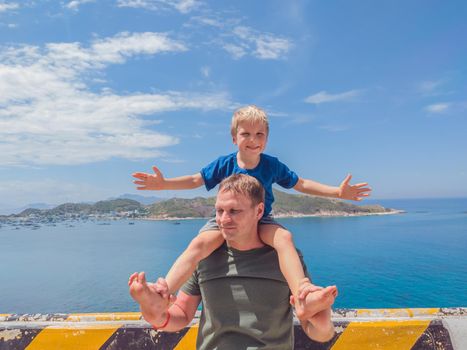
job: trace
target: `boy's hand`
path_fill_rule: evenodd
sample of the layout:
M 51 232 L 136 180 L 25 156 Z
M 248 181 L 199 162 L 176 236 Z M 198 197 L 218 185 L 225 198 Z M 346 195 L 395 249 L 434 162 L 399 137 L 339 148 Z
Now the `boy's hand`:
M 368 183 L 362 183 L 351 185 L 349 183 L 353 175 L 349 174 L 342 182 L 339 187 L 339 198 L 350 200 L 361 201 L 364 197 L 368 197 L 372 189 L 364 186 L 368 186 Z
M 163 176 L 159 169 L 155 166 L 152 167 L 154 174 L 143 173 L 139 172 L 133 173 L 132 176 L 138 180 L 132 182 L 137 185 L 137 190 L 164 190 L 165 181 Z

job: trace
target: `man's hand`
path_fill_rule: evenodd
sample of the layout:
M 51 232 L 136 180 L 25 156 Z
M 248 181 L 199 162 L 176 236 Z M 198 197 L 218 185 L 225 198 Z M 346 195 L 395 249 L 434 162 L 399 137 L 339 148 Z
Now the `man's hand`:
M 291 304 L 295 306 L 297 316 L 306 334 L 312 339 L 319 342 L 325 342 L 329 341 L 334 337 L 335 331 L 334 326 L 331 320 L 331 307 L 337 295 L 337 288 L 334 286 L 323 288 L 312 284 L 307 277 L 300 282 L 298 293 L 299 300 L 295 301 L 292 295 L 290 299 Z
M 296 313 L 299 320 L 303 321 L 311 319 L 315 315 L 322 311 L 330 308 L 334 302 L 334 301 L 337 296 L 337 286 L 330 286 L 325 288 L 313 285 L 307 277 L 301 280 L 298 290 L 298 301 L 291 295 L 290 302 L 295 308 Z
M 368 183 L 362 183 L 351 185 L 349 183 L 353 175 L 349 174 L 342 182 L 339 187 L 339 192 L 338 197 L 344 199 L 350 200 L 361 201 L 364 197 L 368 197 L 372 189 L 368 187 Z
M 136 272 L 131 275 L 128 282 L 130 294 L 135 301 L 139 303 L 142 314 L 145 320 L 153 325 L 159 325 L 164 323 L 164 321 L 167 317 L 168 308 L 171 301 L 174 301 L 174 298 L 169 296 L 167 292 L 168 288 L 163 287 L 165 280 L 161 278 L 155 283 L 147 283 L 144 271 L 136 274 Z
M 152 167 L 154 174 L 145 173 L 137 172 L 131 175 L 138 180 L 132 182 L 137 185 L 137 190 L 164 190 L 165 180 L 162 174 L 159 169 L 155 166 Z
M 167 282 L 164 278 L 158 278 L 158 279 L 154 285 L 153 283 L 154 290 L 161 295 L 163 299 L 168 299 L 170 304 L 175 303 L 175 302 L 177 298 L 175 295 L 169 293 L 169 288 Z

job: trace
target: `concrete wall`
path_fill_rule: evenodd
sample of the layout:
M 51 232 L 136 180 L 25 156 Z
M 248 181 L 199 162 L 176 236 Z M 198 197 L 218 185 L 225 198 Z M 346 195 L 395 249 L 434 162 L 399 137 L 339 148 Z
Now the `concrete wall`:
M 112 313 L 110 314 L 69 314 L 23 315 L 0 314 L 0 350 L 40 350 L 67 349 L 80 350 L 89 349 L 112 350 L 151 349 L 170 350 L 195 349 L 197 330 L 197 318 L 192 325 L 177 333 L 158 332 L 151 328 L 141 317 L 140 313 Z M 434 309 L 362 309 L 356 310 L 340 309 L 334 310 L 333 317 L 337 330 L 336 338 L 326 344 L 315 343 L 305 336 L 297 322 L 295 326 L 295 350 L 329 349 L 335 350 L 346 349 L 370 350 L 377 349 L 399 350 L 412 349 L 416 350 L 443 349 L 467 350 L 467 308 L 462 308 Z

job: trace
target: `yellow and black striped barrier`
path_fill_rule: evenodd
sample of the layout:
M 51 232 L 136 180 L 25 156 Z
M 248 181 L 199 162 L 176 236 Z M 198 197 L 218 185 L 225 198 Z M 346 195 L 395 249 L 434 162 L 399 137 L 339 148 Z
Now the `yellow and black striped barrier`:
M 194 350 L 198 328 L 196 318 L 190 326 L 176 333 L 161 332 L 155 330 L 141 318 L 141 313 L 114 313 L 98 314 L 66 314 L 28 315 L 0 314 L 0 350 L 52 350 L 56 349 L 91 350 L 129 350 L 133 349 L 180 350 Z M 313 342 L 304 334 L 296 320 L 295 325 L 295 350 L 329 349 L 336 350 L 346 349 L 371 350 L 376 349 L 387 350 L 427 350 L 431 349 L 444 350 L 467 350 L 467 308 L 452 308 L 444 309 L 435 308 L 431 309 L 337 309 L 332 313 L 337 332 L 335 337 L 330 342 L 323 344 Z

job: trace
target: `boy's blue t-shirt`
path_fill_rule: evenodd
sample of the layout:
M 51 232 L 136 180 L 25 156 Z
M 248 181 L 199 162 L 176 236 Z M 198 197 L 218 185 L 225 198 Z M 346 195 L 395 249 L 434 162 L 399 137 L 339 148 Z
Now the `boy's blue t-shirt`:
M 213 188 L 225 178 L 233 174 L 247 174 L 254 177 L 261 182 L 265 190 L 265 209 L 264 216 L 269 215 L 272 209 L 272 204 L 274 200 L 272 189 L 272 184 L 276 183 L 283 187 L 288 189 L 294 187 L 298 181 L 298 175 L 289 169 L 286 165 L 282 163 L 276 158 L 265 154 L 261 154 L 259 164 L 253 169 L 244 169 L 238 166 L 236 152 L 226 156 L 222 156 L 217 159 L 205 167 L 200 172 L 203 178 L 207 191 Z

